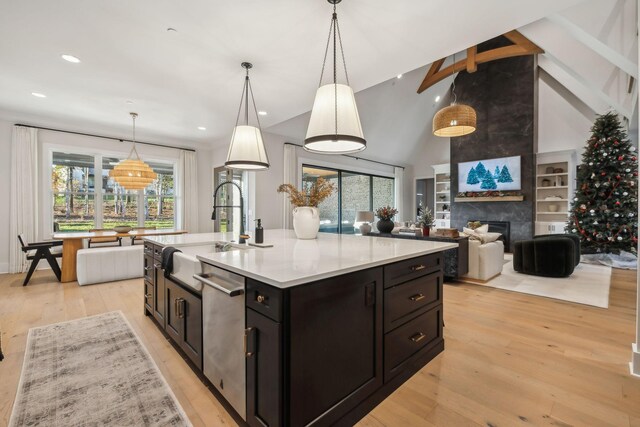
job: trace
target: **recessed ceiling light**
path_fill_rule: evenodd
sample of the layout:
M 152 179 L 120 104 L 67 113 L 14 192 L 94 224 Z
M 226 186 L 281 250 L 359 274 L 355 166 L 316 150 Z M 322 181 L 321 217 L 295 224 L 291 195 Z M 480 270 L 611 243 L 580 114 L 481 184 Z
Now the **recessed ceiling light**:
M 81 62 L 80 59 L 72 55 L 64 54 L 60 56 L 62 57 L 62 59 L 72 63 L 79 63 Z
M 397 79 L 401 79 L 403 76 L 403 74 L 398 74 L 397 77 Z
M 435 102 L 439 102 L 441 98 L 439 95 L 435 97 Z
M 268 113 L 265 111 L 259 111 L 258 114 L 262 116 L 266 116 Z
M 32 95 L 39 98 L 46 98 L 46 95 L 38 92 L 32 92 Z
M 206 127 L 200 126 L 196 128 L 201 131 L 205 131 L 206 129 Z

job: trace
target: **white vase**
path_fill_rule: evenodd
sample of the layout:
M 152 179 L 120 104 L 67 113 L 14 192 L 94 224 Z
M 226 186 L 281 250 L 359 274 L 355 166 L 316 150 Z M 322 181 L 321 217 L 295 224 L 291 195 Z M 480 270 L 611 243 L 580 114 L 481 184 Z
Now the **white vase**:
M 318 208 L 305 206 L 306 207 L 297 207 L 293 209 L 293 224 L 294 230 L 298 239 L 315 239 L 319 230 L 320 222 Z

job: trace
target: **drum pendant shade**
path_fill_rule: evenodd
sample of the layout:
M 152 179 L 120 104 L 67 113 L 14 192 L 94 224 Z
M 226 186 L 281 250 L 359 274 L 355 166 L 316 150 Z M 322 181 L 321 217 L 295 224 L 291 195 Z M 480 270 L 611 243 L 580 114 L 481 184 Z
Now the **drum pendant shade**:
M 137 190 L 144 189 L 156 179 L 157 175 L 150 166 L 141 160 L 135 146 L 135 121 L 137 117 L 137 113 L 130 113 L 133 120 L 133 146 L 127 159 L 120 162 L 109 172 L 109 176 L 115 180 L 122 187 L 127 190 Z M 135 153 L 135 158 L 132 157 Z

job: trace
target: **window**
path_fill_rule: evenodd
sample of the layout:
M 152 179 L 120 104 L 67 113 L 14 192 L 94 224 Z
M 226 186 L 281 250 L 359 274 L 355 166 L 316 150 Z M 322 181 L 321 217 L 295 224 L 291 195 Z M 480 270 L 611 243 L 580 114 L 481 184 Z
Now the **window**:
M 95 160 L 93 156 L 64 153 L 53 153 L 51 184 L 53 200 L 53 212 L 54 230 L 67 231 L 80 231 L 94 228 L 95 218 L 95 181 L 94 168 Z
M 159 177 L 145 189 L 140 191 L 127 191 L 108 176 L 109 172 L 123 159 L 117 157 L 57 152 L 53 152 L 51 183 L 53 198 L 53 214 L 54 230 L 67 231 L 85 231 L 96 228 L 112 228 L 118 225 L 127 225 L 133 227 L 142 227 L 171 228 L 175 227 L 175 220 L 174 163 L 147 162 Z
M 320 177 L 335 184 L 337 191 L 319 205 L 320 217 L 320 231 L 345 234 L 354 234 L 359 224 L 355 223 L 356 212 L 360 210 L 371 211 L 381 206 L 394 205 L 394 178 L 385 177 L 326 168 L 307 165 L 303 165 L 302 178 L 303 186 L 311 185 Z

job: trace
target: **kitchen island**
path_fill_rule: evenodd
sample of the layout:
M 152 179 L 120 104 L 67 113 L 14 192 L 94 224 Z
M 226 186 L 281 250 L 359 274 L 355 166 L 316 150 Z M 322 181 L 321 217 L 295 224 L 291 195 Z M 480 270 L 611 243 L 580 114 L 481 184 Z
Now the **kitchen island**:
M 225 244 L 233 237 L 222 233 L 169 236 L 145 239 L 145 271 L 156 271 L 145 282 L 145 310 L 188 357 L 195 369 L 200 369 L 244 421 L 251 426 L 353 425 L 444 349 L 442 313 L 443 251 L 457 247 L 455 243 L 393 239 L 320 233 L 316 240 L 297 240 L 292 230 L 265 230 L 265 242 L 274 246 L 265 248 Z M 184 252 L 173 256 L 177 271 L 165 279 L 158 264 L 163 248 L 173 246 Z M 193 265 L 196 282 L 189 282 L 186 264 Z

